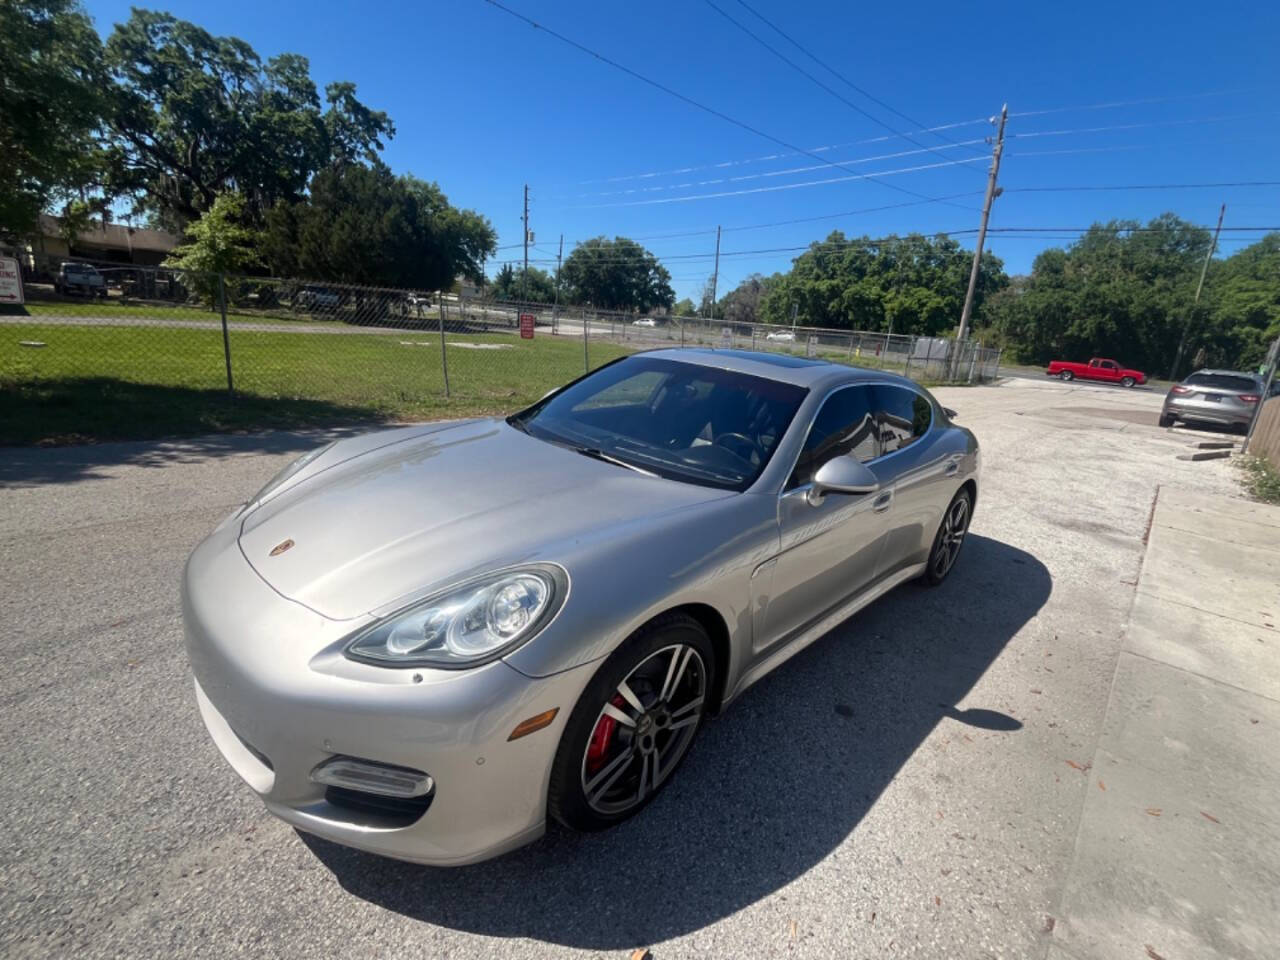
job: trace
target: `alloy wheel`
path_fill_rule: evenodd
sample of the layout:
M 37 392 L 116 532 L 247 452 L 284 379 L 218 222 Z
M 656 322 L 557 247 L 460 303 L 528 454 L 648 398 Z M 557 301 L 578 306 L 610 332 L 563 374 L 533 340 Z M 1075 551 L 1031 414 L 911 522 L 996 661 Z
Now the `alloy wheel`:
M 965 496 L 960 496 L 955 499 L 945 515 L 936 551 L 931 561 L 934 575 L 938 580 L 947 575 L 959 553 L 966 533 L 969 516 L 969 499 Z
M 614 817 L 642 804 L 664 781 L 688 749 L 701 719 L 706 693 L 707 670 L 699 651 L 687 644 L 671 644 L 652 653 L 630 671 L 601 708 L 584 749 L 580 769 L 582 791 L 589 807 L 598 813 Z

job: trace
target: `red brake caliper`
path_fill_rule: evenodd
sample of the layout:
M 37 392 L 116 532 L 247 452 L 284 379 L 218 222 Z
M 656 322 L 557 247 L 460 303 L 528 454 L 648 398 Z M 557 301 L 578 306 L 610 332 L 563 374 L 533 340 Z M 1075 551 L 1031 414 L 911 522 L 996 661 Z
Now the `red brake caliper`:
M 616 731 L 617 721 L 607 714 L 602 714 L 589 740 L 586 758 L 586 764 L 588 772 L 594 772 L 603 766 L 607 752 Z M 615 706 L 621 708 L 624 702 L 619 694 L 610 701 Z

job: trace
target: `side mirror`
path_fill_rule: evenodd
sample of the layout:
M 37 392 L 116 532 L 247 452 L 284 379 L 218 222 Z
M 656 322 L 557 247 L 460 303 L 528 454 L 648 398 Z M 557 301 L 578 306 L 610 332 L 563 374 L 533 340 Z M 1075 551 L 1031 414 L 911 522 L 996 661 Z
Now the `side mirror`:
M 943 411 L 949 419 L 953 420 L 958 418 L 958 413 L 954 410 L 948 407 L 942 407 Z
M 878 479 L 866 465 L 851 455 L 834 457 L 821 466 L 813 477 L 808 495 L 808 502 L 815 506 L 821 503 L 827 493 L 860 494 L 868 494 L 876 492 L 880 486 Z

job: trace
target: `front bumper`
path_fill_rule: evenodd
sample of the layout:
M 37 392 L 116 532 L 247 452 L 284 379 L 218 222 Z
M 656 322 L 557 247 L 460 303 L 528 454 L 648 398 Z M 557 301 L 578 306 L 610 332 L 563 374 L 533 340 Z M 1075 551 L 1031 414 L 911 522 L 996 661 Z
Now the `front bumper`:
M 207 539 L 189 559 L 182 586 L 186 646 L 196 680 L 196 698 L 205 725 L 226 760 L 277 816 L 298 828 L 345 845 L 404 860 L 437 865 L 459 865 L 489 858 L 539 837 L 545 828 L 547 786 L 561 731 L 591 671 L 586 666 L 542 679 L 530 679 L 501 660 L 467 671 L 383 668 L 354 663 L 343 658 L 337 644 L 361 623 L 333 621 L 278 595 L 255 573 L 239 551 L 233 523 Z M 394 821 L 327 800 L 325 787 L 309 780 L 315 766 L 339 754 L 426 771 L 436 783 L 429 807 L 413 822 Z M 512 742 L 506 739 L 521 720 L 554 707 L 560 708 L 551 726 Z

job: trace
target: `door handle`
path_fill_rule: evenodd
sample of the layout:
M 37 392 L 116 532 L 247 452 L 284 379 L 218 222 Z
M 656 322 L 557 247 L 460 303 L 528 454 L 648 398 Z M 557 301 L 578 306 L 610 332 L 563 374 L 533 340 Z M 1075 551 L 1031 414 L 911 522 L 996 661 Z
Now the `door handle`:
M 887 491 L 880 494 L 873 503 L 873 511 L 878 512 L 882 512 L 890 507 L 893 499 L 893 491 Z

